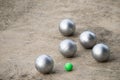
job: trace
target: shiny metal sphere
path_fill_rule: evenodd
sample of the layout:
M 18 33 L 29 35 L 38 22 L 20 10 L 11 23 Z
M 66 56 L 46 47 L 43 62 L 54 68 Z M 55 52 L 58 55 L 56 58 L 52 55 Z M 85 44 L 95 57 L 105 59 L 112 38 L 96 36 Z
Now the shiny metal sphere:
M 61 33 L 62 34 L 65 36 L 69 36 L 74 34 L 75 32 L 75 24 L 72 20 L 68 19 L 63 19 L 65 20 L 62 20 L 59 26 L 59 30 Z
M 108 60 L 110 56 L 110 51 L 108 46 L 102 43 L 98 44 L 97 44 L 93 47 L 92 51 L 92 55 L 94 59 L 100 62 L 103 62 Z
M 93 32 L 89 31 L 84 31 L 84 32 L 80 34 L 79 38 L 80 42 L 81 43 L 83 47 L 88 49 L 91 48 L 96 44 L 96 39 L 97 41 L 96 36 Z
M 72 57 L 76 54 L 77 48 L 76 43 L 73 41 L 69 39 L 65 39 L 67 40 L 64 40 L 60 43 L 59 48 L 60 53 L 65 57 L 69 57 L 67 58 Z
M 42 55 L 38 57 L 35 62 L 35 68 L 40 72 L 44 74 L 49 73 L 51 72 L 54 66 L 54 62 L 52 58 L 50 56 L 46 55 Z

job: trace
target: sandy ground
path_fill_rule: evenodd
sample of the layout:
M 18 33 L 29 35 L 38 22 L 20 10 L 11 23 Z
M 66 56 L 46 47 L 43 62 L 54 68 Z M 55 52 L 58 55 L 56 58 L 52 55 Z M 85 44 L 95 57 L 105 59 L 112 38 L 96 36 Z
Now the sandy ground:
M 120 0 L 0 0 L 0 80 L 120 80 Z M 91 56 L 91 50 L 87 50 L 82 47 L 79 43 L 78 37 L 80 33 L 84 31 L 85 30 L 90 30 L 96 33 L 98 39 L 98 43 L 102 42 L 110 46 L 111 52 L 111 57 L 109 61 L 105 63 L 99 63 L 94 60 Z M 46 75 L 37 72 L 34 66 L 34 62 L 37 57 L 42 54 L 47 54 L 54 58 L 55 64 L 55 65 L 53 73 Z M 73 58 L 65 58 L 59 53 L 58 48 L 59 43 L 63 40 L 68 38 L 72 39 L 77 43 L 78 49 L 76 56 Z M 58 30 L 59 22 L 65 18 L 70 18 L 76 23 L 76 27 L 77 29 L 75 35 L 74 35 L 70 37 L 65 37 L 60 34 Z M 63 66 L 66 62 L 72 62 L 74 66 L 74 70 L 72 72 L 68 72 L 64 71 Z

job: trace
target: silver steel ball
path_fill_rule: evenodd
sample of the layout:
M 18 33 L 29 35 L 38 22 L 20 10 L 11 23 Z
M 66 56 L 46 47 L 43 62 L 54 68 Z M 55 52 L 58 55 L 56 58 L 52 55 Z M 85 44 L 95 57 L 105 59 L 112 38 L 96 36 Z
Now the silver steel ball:
M 93 32 L 89 31 L 85 31 L 81 33 L 79 37 L 80 43 L 81 43 L 83 47 L 88 49 L 93 47 L 96 43 L 96 39 L 97 41 L 96 36 Z
M 38 57 L 35 62 L 35 68 L 40 72 L 44 74 L 50 73 L 52 70 L 54 66 L 54 62 L 52 58 L 50 56 L 46 55 L 42 55 Z
M 67 40 L 64 40 L 60 43 L 59 48 L 60 53 L 65 57 L 70 58 L 68 57 L 72 57 L 76 54 L 77 48 L 76 43 L 73 41 L 69 39 L 65 39 Z
M 75 29 L 75 23 L 71 20 L 69 19 L 65 19 L 61 21 L 59 26 L 59 30 L 61 33 L 62 34 L 65 36 L 69 36 L 74 34 L 75 32 L 76 27 Z
M 92 55 L 94 59 L 100 62 L 103 62 L 108 60 L 110 56 L 110 50 L 108 46 L 102 43 L 98 44 L 97 44 L 93 47 L 92 51 Z

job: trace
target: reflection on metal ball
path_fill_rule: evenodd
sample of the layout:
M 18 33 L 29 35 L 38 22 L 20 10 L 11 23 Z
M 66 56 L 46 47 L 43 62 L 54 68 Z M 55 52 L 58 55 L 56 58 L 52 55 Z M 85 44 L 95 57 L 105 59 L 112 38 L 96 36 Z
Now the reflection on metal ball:
M 72 20 L 68 19 L 63 19 L 65 20 L 62 20 L 59 26 L 59 30 L 61 33 L 62 34 L 65 36 L 69 36 L 74 34 L 75 32 L 75 24 Z
M 84 31 L 84 32 L 80 34 L 79 38 L 80 42 L 81 43 L 83 47 L 88 49 L 91 48 L 96 44 L 96 39 L 97 41 L 96 36 L 93 32 L 89 31 Z
M 100 62 L 103 62 L 108 60 L 110 56 L 110 50 L 108 46 L 102 43 L 98 44 L 97 44 L 93 47 L 92 51 L 92 55 L 94 59 Z
M 60 53 L 65 57 L 69 57 L 67 58 L 72 57 L 76 54 L 77 48 L 76 43 L 73 41 L 69 39 L 65 39 L 67 40 L 64 40 L 60 43 L 59 48 Z
M 50 56 L 46 55 L 42 55 L 38 57 L 35 62 L 35 68 L 40 72 L 44 74 L 50 73 L 52 70 L 54 66 L 54 62 L 52 58 Z

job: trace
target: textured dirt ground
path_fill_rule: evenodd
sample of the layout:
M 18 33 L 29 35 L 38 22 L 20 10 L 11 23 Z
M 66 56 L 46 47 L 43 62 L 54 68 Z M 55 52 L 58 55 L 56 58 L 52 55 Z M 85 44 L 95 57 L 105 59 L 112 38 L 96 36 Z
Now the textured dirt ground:
M 120 80 L 120 0 L 0 0 L 0 80 Z M 110 46 L 111 52 L 111 57 L 109 61 L 105 63 L 99 63 L 94 60 L 91 56 L 91 50 L 87 50 L 82 47 L 79 43 L 78 37 L 80 33 L 84 31 L 85 30 L 90 30 L 96 33 L 98 39 L 98 43 L 102 42 Z M 34 62 L 36 58 L 37 57 L 42 54 L 47 54 L 54 58 L 55 63 L 54 72 L 50 74 L 46 75 L 37 72 L 34 66 Z M 65 58 L 59 53 L 58 48 L 59 43 L 63 40 L 68 38 L 72 39 L 77 43 L 78 49 L 76 56 L 73 58 Z M 75 35 L 70 37 L 65 37 L 60 34 L 58 30 L 58 26 L 60 21 L 65 18 L 70 18 L 76 23 L 76 27 L 77 29 Z M 68 72 L 64 71 L 63 66 L 66 62 L 72 62 L 74 66 L 74 70 L 72 72 Z

